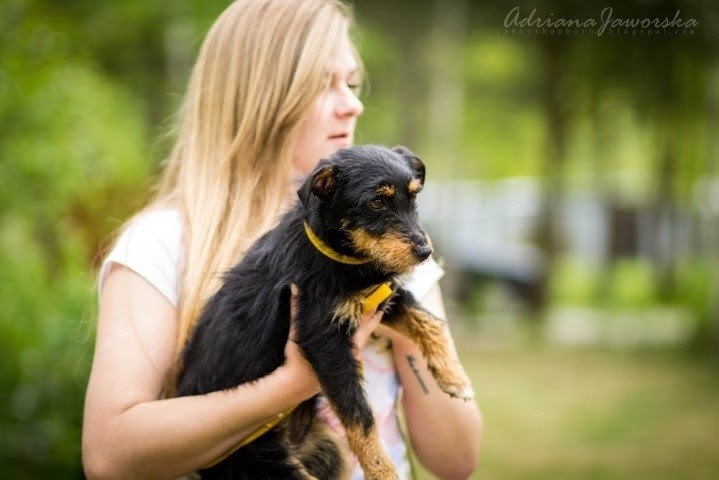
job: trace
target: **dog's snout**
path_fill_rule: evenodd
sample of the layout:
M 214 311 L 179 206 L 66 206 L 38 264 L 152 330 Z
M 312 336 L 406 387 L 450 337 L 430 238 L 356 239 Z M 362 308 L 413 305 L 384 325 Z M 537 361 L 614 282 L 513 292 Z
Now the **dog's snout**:
M 421 261 L 425 260 L 431 255 L 433 250 L 431 246 L 426 244 L 424 245 L 415 245 L 413 249 L 415 256 Z
M 425 260 L 432 254 L 433 250 L 432 246 L 428 241 L 426 235 L 414 234 L 410 236 L 413 246 L 413 252 L 417 259 L 421 261 Z
M 409 239 L 413 244 L 423 246 L 427 244 L 427 240 L 426 236 L 422 233 L 410 233 L 409 235 Z

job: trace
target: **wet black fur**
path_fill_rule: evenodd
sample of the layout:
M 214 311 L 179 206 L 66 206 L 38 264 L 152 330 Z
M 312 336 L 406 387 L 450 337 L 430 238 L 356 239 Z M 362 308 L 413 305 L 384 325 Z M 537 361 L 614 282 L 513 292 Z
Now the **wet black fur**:
M 227 389 L 261 378 L 282 365 L 290 326 L 290 285 L 294 283 L 299 287 L 298 308 L 296 318 L 297 342 L 303 354 L 316 371 L 325 394 L 343 423 L 361 425 L 366 432 L 373 427 L 373 416 L 363 390 L 351 339 L 355 329 L 351 322 L 332 319 L 333 308 L 350 294 L 390 280 L 397 294 L 385 309 L 384 322 L 390 324 L 395 315 L 411 306 L 419 308 L 411 294 L 398 285 L 397 272 L 374 262 L 356 266 L 338 263 L 321 254 L 309 241 L 303 228 L 303 220 L 307 221 L 318 236 L 336 251 L 357 256 L 345 231 L 360 228 L 379 236 L 393 230 L 416 243 L 417 264 L 431 253 L 424 233 L 418 224 L 414 196 L 407 191 L 407 183 L 414 178 L 424 181 L 424 166 L 416 156 L 400 146 L 393 150 L 374 146 L 361 146 L 342 150 L 320 163 L 308 177 L 298 192 L 300 199 L 274 229 L 257 241 L 241 262 L 227 273 L 222 287 L 209 301 L 183 354 L 183 369 L 178 382 L 177 397 Z M 299 407 L 291 417 L 250 444 L 241 448 L 217 465 L 201 472 L 202 478 L 265 479 L 287 479 L 304 478 L 290 459 L 314 420 L 314 402 L 313 398 Z M 321 451 L 314 459 L 305 457 L 303 463 L 308 471 L 319 478 L 336 479 L 342 463 L 338 448 L 330 438 L 319 441 Z M 394 185 L 397 193 L 384 209 L 373 209 L 369 204 L 382 184 Z

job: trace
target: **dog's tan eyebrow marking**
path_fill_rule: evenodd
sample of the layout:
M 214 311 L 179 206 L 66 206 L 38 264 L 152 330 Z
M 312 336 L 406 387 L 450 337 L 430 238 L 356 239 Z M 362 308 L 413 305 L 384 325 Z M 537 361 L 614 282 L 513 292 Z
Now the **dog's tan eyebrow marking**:
M 380 186 L 377 190 L 378 193 L 383 196 L 390 197 L 394 196 L 396 192 L 394 186 L 389 184 L 385 184 L 385 185 Z
M 422 184 L 421 180 L 417 178 L 413 178 L 408 184 L 408 189 L 409 193 L 414 194 L 418 192 L 422 189 Z

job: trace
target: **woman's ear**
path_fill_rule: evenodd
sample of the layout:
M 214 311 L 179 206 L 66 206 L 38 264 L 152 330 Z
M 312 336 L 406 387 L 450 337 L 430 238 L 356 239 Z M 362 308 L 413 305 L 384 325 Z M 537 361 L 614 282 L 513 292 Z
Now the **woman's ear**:
M 327 160 L 321 160 L 310 175 L 304 181 L 297 193 L 304 207 L 307 207 L 311 194 L 313 194 L 322 200 L 327 200 L 334 190 L 335 183 L 334 168 Z

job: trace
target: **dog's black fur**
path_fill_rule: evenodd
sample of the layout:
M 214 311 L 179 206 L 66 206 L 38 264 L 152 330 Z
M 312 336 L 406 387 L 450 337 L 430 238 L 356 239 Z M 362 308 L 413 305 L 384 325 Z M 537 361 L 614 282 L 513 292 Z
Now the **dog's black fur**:
M 282 365 L 290 328 L 290 285 L 297 285 L 296 342 L 315 371 L 323 391 L 347 431 L 351 450 L 357 455 L 368 479 L 394 479 L 393 467 L 378 442 L 373 417 L 361 384 L 361 367 L 353 355 L 352 338 L 361 315 L 361 298 L 383 282 L 391 282 L 394 294 L 383 306 L 383 323 L 417 340 L 440 387 L 453 396 L 471 398 L 469 381 L 457 362 L 449 358 L 441 321 L 430 314 L 401 285 L 398 278 L 431 255 L 431 243 L 418 223 L 414 197 L 424 182 L 425 168 L 421 160 L 407 149 L 363 146 L 345 149 L 320 162 L 298 190 L 300 200 L 285 214 L 276 228 L 264 235 L 226 276 L 223 286 L 209 301 L 183 353 L 183 369 L 178 379 L 177 396 L 201 394 L 230 388 L 259 379 Z M 221 462 L 201 472 L 203 478 L 262 479 L 339 479 L 347 473 L 347 463 L 335 438 L 315 420 L 314 399 L 301 404 L 289 418 L 249 444 L 231 454 Z M 340 263 L 324 255 L 310 242 L 304 228 L 304 221 L 335 252 L 368 260 L 359 266 Z

